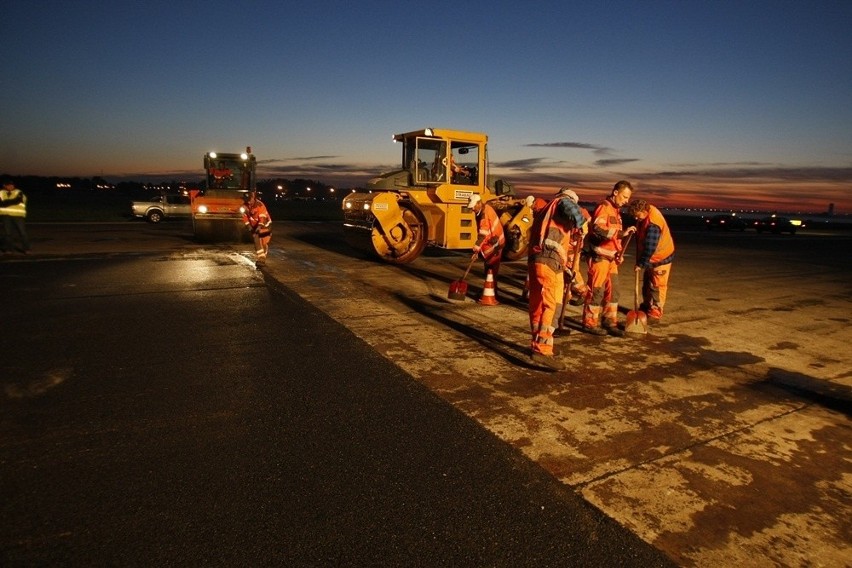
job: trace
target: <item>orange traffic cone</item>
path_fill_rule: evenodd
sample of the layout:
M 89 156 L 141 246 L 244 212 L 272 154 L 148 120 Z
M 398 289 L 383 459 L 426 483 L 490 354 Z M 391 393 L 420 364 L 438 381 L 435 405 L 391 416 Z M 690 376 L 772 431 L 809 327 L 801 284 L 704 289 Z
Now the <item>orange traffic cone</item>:
M 493 271 L 488 268 L 486 279 L 482 293 L 478 301 L 480 305 L 495 306 L 499 304 L 496 298 Z

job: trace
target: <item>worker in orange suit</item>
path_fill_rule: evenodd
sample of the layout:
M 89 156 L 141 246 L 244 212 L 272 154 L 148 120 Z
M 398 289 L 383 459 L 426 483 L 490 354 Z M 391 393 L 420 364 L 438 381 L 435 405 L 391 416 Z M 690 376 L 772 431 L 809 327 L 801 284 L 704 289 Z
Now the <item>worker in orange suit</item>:
M 632 195 L 633 187 L 628 181 L 621 180 L 615 184 L 609 196 L 597 206 L 592 216 L 589 232 L 591 248 L 588 263 L 588 284 L 590 288 L 586 295 L 583 312 L 583 331 L 596 335 L 611 335 L 620 337 L 624 335 L 624 330 L 618 327 L 618 302 L 619 298 L 618 275 L 618 267 L 623 261 L 622 240 L 637 230 L 633 226 L 623 229 L 620 209 L 628 203 Z
M 554 324 L 562 298 L 564 287 L 564 274 L 570 271 L 572 260 L 569 252 L 573 232 L 581 229 L 584 219 L 578 205 L 568 197 L 556 197 L 536 215 L 531 230 L 531 239 L 528 260 L 529 302 L 529 313 L 531 332 L 531 358 L 533 362 L 552 370 L 564 370 L 564 365 L 554 357 Z
M 497 289 L 497 277 L 499 272 L 503 249 L 506 242 L 504 231 L 498 215 L 492 206 L 483 202 L 478 194 L 474 194 L 470 197 L 467 207 L 473 211 L 477 222 L 478 232 L 477 239 L 473 247 L 474 254 L 479 254 L 484 260 L 485 278 L 491 272 L 494 284 L 495 298 Z
M 265 205 L 257 197 L 256 192 L 249 192 L 244 195 L 245 203 L 243 209 L 243 221 L 252 236 L 256 252 L 256 266 L 261 267 L 265 264 L 268 253 L 271 236 L 271 225 L 272 219 Z
M 572 305 L 579 306 L 584 304 L 585 298 L 589 291 L 589 287 L 583 273 L 584 248 L 585 240 L 590 225 L 591 215 L 585 207 L 580 207 L 581 212 L 585 220 L 582 231 L 576 233 L 576 239 L 572 244 L 576 252 L 574 264 L 573 280 L 571 283 L 571 298 L 570 302 Z
M 660 210 L 643 199 L 638 199 L 630 204 L 629 211 L 636 221 L 636 245 L 637 249 L 635 271 L 644 271 L 642 291 L 643 301 L 640 309 L 646 312 L 649 323 L 658 323 L 662 317 L 667 294 L 668 283 L 675 254 L 675 247 L 671 232 Z
M 551 202 L 547 200 L 537 196 L 528 195 L 525 199 L 525 204 L 530 210 L 532 220 Z M 526 277 L 521 295 L 521 300 L 528 300 L 529 294 L 529 272 Z
M 570 287 L 570 293 L 566 295 L 572 305 L 583 305 L 585 297 L 588 291 L 588 287 L 582 273 L 582 251 L 586 234 L 588 233 L 589 223 L 591 216 L 587 209 L 579 205 L 579 198 L 576 192 L 567 187 L 562 187 L 557 194 L 558 197 L 568 197 L 577 204 L 585 220 L 580 230 L 573 231 L 570 246 L 570 254 L 572 259 L 571 272 L 572 279 L 566 280 L 565 285 Z

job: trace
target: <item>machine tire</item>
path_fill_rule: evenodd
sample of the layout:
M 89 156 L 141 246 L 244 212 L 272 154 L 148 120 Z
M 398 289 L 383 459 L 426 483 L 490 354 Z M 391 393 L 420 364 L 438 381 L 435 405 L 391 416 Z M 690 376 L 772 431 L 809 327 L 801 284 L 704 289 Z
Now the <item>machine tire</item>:
M 428 228 L 426 220 L 422 212 L 414 205 L 401 201 L 399 205 L 406 225 L 411 234 L 410 247 L 402 254 L 398 256 L 387 243 L 378 225 L 374 225 L 370 235 L 373 250 L 382 260 L 391 264 L 401 265 L 410 263 L 420 256 L 427 243 Z
M 154 224 L 160 223 L 163 219 L 163 212 L 156 210 L 152 210 L 147 213 L 146 218 L 147 221 Z
M 228 221 L 204 219 L 203 220 L 195 219 L 193 223 L 193 230 L 196 241 L 204 243 L 224 242 L 251 243 L 253 240 L 250 234 L 245 228 L 241 222 L 228 220 Z
M 513 261 L 522 259 L 526 257 L 528 253 L 529 243 L 527 238 L 520 234 L 519 230 L 513 231 L 509 229 L 507 225 L 504 225 L 504 233 L 506 237 L 506 243 L 502 255 L 502 259 L 506 261 Z
M 511 261 L 520 260 L 526 257 L 528 253 L 528 243 L 523 243 L 517 250 L 513 250 L 509 245 L 504 248 L 502 258 L 506 261 Z

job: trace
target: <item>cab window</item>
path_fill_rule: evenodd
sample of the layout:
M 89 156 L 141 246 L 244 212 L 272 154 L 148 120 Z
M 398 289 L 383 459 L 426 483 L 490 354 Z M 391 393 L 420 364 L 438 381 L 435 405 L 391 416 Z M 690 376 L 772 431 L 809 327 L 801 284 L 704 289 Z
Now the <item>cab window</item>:
M 452 170 L 450 174 L 451 183 L 465 185 L 476 185 L 478 177 L 479 149 L 478 145 L 462 142 L 454 142 L 451 143 L 451 164 Z

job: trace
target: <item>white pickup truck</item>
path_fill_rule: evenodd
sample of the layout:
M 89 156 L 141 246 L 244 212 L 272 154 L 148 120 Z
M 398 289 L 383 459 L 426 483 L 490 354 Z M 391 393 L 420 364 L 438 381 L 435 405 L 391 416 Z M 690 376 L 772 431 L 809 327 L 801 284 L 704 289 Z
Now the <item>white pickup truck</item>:
M 135 201 L 131 202 L 132 216 L 146 219 L 149 223 L 158 223 L 167 218 L 187 218 L 191 217 L 191 200 L 189 196 L 174 194 L 173 195 L 165 194 L 153 198 L 148 201 Z

